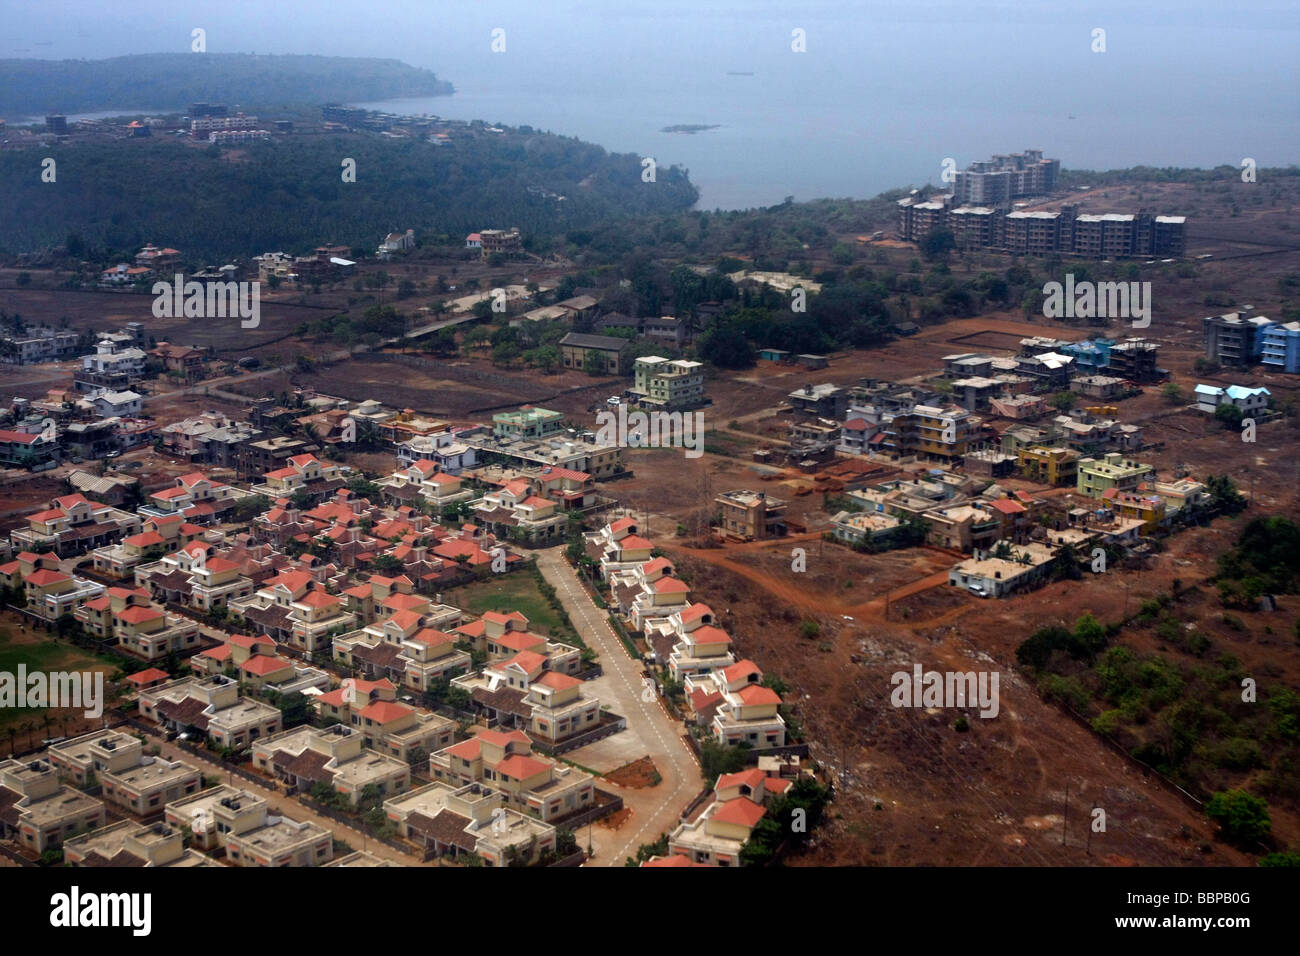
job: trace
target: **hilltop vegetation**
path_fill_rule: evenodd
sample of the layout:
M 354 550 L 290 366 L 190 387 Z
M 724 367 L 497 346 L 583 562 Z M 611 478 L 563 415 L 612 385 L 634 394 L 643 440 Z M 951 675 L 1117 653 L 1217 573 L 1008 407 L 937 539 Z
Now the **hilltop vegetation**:
M 392 59 L 229 53 L 153 53 L 92 60 L 0 59 L 0 115 L 36 115 L 53 111 L 68 113 L 120 108 L 184 110 L 189 103 L 201 101 L 241 105 L 244 109 L 288 103 L 309 104 L 451 94 L 455 88 L 431 72 Z
M 324 242 L 371 248 L 381 235 L 397 227 L 456 236 L 487 227 L 519 227 L 530 243 L 568 231 L 608 225 L 625 218 L 678 211 L 693 205 L 698 193 L 678 168 L 660 168 L 656 183 L 642 183 L 639 157 L 614 154 L 577 139 L 515 130 L 490 133 L 468 130 L 455 147 L 362 134 L 286 137 L 240 146 L 237 151 L 158 139 L 109 144 L 52 147 L 49 152 L 57 161 L 57 183 L 41 183 L 35 154 L 25 150 L 0 153 L 0 181 L 8 201 L 0 209 L 0 254 L 61 246 L 70 234 L 78 233 L 89 259 L 105 260 L 156 241 L 181 249 L 189 261 L 209 261 L 276 250 L 301 254 Z M 356 182 L 341 181 L 342 159 L 356 160 Z

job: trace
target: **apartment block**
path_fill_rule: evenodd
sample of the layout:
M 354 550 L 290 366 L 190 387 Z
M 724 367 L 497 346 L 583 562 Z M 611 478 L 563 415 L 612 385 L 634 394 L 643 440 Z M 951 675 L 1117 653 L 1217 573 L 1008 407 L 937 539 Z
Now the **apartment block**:
M 713 502 L 718 507 L 720 519 L 718 527 L 722 533 L 745 540 L 757 540 L 783 536 L 786 532 L 785 520 L 786 504 L 783 500 L 769 497 L 765 491 L 737 490 L 718 495 Z
M 691 409 L 704 402 L 704 372 L 702 363 L 682 359 L 672 360 L 658 356 L 646 356 L 634 360 L 634 382 L 631 391 L 640 405 L 663 410 Z
M 1276 324 L 1268 317 L 1255 314 L 1253 306 L 1243 306 L 1235 312 L 1202 318 L 1202 324 L 1206 358 L 1223 365 L 1236 366 L 1250 366 L 1262 360 L 1264 347 L 1264 333 Z
M 1153 466 L 1124 458 L 1120 453 L 1109 453 L 1103 459 L 1085 458 L 1078 461 L 1076 486 L 1078 493 L 1093 498 L 1099 498 L 1109 489 L 1120 491 L 1134 491 L 1143 480 L 1154 477 L 1155 473 Z

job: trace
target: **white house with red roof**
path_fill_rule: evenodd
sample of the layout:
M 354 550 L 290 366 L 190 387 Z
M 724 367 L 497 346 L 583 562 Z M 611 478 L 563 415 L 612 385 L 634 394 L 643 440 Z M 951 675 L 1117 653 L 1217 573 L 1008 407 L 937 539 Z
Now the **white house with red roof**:
M 347 466 L 320 460 L 310 453 L 290 457 L 283 467 L 264 473 L 263 483 L 251 487 L 251 492 L 275 499 L 291 495 L 300 490 L 314 491 L 313 486 L 340 480 L 350 475 L 351 469 Z
M 276 639 L 308 654 L 326 650 L 330 632 L 344 633 L 356 627 L 357 618 L 345 605 L 343 598 L 326 590 L 321 580 L 328 576 L 331 565 L 322 565 L 314 572 L 300 567 L 282 570 L 251 595 L 231 601 L 228 605 L 231 613 L 252 623 Z
M 6 578 L 12 582 L 11 587 L 22 587 L 28 611 L 52 623 L 64 615 L 73 615 L 78 606 L 87 601 L 96 599 L 104 593 L 105 586 L 96 582 L 71 575 L 59 570 L 57 557 L 51 553 L 41 554 L 23 552 L 2 568 Z
M 598 499 L 593 476 L 586 472 L 549 465 L 544 465 L 530 479 L 538 495 L 556 501 L 562 511 L 579 511 L 594 505 Z
M 728 667 L 697 678 L 688 677 L 685 683 L 686 695 L 698 719 L 712 713 L 707 722 L 718 744 L 731 746 L 745 743 L 757 749 L 781 747 L 786 745 L 786 725 L 779 711 L 782 700 L 776 692 L 762 684 L 762 672 L 753 661 L 746 659 Z
M 536 494 L 529 480 L 521 477 L 513 479 L 472 502 L 475 522 L 502 538 L 519 537 L 533 543 L 553 540 L 562 535 L 567 525 L 567 518 L 557 501 Z
M 136 566 L 134 575 L 137 586 L 148 588 L 156 599 L 183 604 L 206 611 L 221 607 L 232 607 L 237 602 L 248 599 L 254 592 L 254 581 L 242 572 L 242 563 L 223 556 L 216 546 L 206 541 L 193 540 L 155 562 Z
M 140 517 L 127 511 L 89 500 L 79 493 L 51 499 L 42 510 L 27 516 L 28 527 L 14 530 L 9 537 L 14 548 L 29 551 L 53 551 L 61 556 L 71 556 L 106 545 L 122 537 L 136 533 L 141 527 Z
M 710 607 L 702 603 L 692 603 L 675 611 L 668 617 L 651 620 L 645 628 L 645 636 L 652 649 L 654 662 L 667 667 L 674 680 L 683 681 L 689 676 L 701 676 L 735 663 L 729 635 L 716 622 L 716 616 Z
M 443 749 L 454 741 L 457 725 L 453 720 L 391 700 L 377 700 L 363 703 L 359 702 L 349 708 L 349 724 L 362 734 L 364 746 L 408 762 L 419 750 L 427 754 Z
M 398 497 L 407 497 L 399 494 L 401 489 L 407 489 L 431 504 L 440 508 L 459 502 L 472 500 L 475 492 L 465 487 L 461 478 L 444 472 L 440 463 L 430 459 L 419 459 L 378 480 L 377 484 L 384 489 L 399 493 Z
M 123 578 L 133 576 L 135 569 L 159 558 L 170 550 L 205 537 L 207 533 L 203 527 L 188 521 L 180 514 L 172 514 L 165 517 L 148 517 L 136 532 L 124 537 L 115 544 L 95 549 L 92 553 L 95 569 L 100 574 Z
M 691 604 L 689 586 L 677 577 L 675 566 L 666 557 L 659 557 L 612 572 L 609 577 L 611 594 L 619 611 L 636 631 L 644 631 L 654 620 L 667 617 Z
M 669 866 L 705 865 L 723 867 L 739 867 L 741 850 L 752 835 L 754 829 L 765 816 L 772 801 L 786 792 L 793 783 L 790 778 L 758 768 L 750 768 L 739 772 L 720 775 L 715 784 L 712 798 L 695 817 L 679 824 L 669 837 L 669 856 L 660 860 L 659 865 Z
M 111 587 L 106 592 L 81 604 L 74 614 L 90 633 L 105 640 L 114 639 L 119 650 L 148 661 L 157 661 L 172 653 L 180 653 L 198 647 L 202 640 L 197 622 L 169 612 L 152 603 L 148 590 Z
M 474 652 L 486 655 L 489 664 L 503 662 L 524 651 L 536 653 L 546 658 L 548 670 L 574 675 L 582 669 L 581 651 L 577 647 L 528 631 L 529 621 L 520 611 L 485 611 L 479 620 L 459 625 L 454 631 L 458 638 L 466 640 Z
M 138 508 L 141 515 L 151 517 L 183 516 L 186 520 L 196 524 L 206 524 L 217 520 L 241 498 L 247 497 L 249 493 L 208 477 L 199 471 L 176 477 L 174 486 L 150 494 L 145 503 Z
M 601 724 L 600 700 L 584 693 L 584 681 L 570 674 L 552 670 L 544 645 L 534 645 L 534 649 L 523 649 L 488 664 L 478 673 L 456 678 L 452 684 L 469 692 L 477 711 L 486 717 L 491 727 L 524 729 L 537 740 L 552 746 L 578 734 L 594 729 Z M 535 635 L 510 631 L 499 640 Z
M 473 737 L 431 755 L 428 762 L 432 779 L 458 787 L 479 782 L 504 794 L 508 805 L 548 822 L 594 806 L 595 796 L 594 778 L 587 772 L 533 754 L 530 738 L 520 730 L 502 731 L 485 730 Z
M 639 524 L 635 518 L 628 516 L 608 523 L 598 531 L 586 533 L 584 537 L 584 548 L 589 556 L 599 563 L 602 579 L 608 580 L 611 573 L 631 568 L 651 559 L 652 543 L 638 534 Z
M 413 691 L 423 692 L 439 680 L 445 680 L 468 669 L 473 664 L 470 655 L 456 647 L 458 637 L 450 631 L 463 619 L 460 610 L 446 605 L 435 605 L 426 597 L 396 592 L 385 600 L 382 610 L 390 612 L 384 617 L 362 628 L 337 637 L 333 640 L 333 656 L 338 661 L 372 675 L 382 675 Z

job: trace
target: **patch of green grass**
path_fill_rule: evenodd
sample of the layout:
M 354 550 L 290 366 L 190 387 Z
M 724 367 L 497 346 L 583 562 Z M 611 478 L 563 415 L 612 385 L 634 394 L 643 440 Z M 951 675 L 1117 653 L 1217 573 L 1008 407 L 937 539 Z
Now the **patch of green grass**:
M 71 645 L 58 642 L 38 633 L 37 640 L 28 643 L 29 636 L 24 636 L 24 643 L 15 643 L 15 631 L 9 627 L 0 627 L 0 671 L 17 675 L 19 664 L 25 665 L 27 671 L 104 671 L 106 678 L 120 667 L 111 659 L 98 656 Z M 33 719 L 39 720 L 46 708 L 28 708 L 6 707 L 0 709 L 0 727 Z
M 487 611 L 509 612 L 517 610 L 528 618 L 530 630 L 548 635 L 560 628 L 560 618 L 539 591 L 532 576 L 525 572 L 496 576 L 455 589 L 449 602 L 477 616 Z

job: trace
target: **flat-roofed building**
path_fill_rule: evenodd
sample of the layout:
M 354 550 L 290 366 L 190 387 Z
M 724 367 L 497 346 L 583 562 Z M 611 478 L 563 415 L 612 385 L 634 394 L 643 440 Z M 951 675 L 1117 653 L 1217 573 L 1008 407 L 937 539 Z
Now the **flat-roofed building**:
M 62 846 L 64 840 L 80 832 L 104 826 L 106 819 L 106 809 L 98 799 L 62 785 L 56 768 L 49 760 L 38 758 L 0 760 L 0 838 L 15 841 L 28 850 L 39 853 Z
M 783 536 L 786 532 L 785 516 L 787 503 L 783 500 L 769 497 L 764 491 L 737 490 L 720 494 L 713 500 L 720 513 L 719 529 L 725 534 L 748 540 L 757 540 Z

